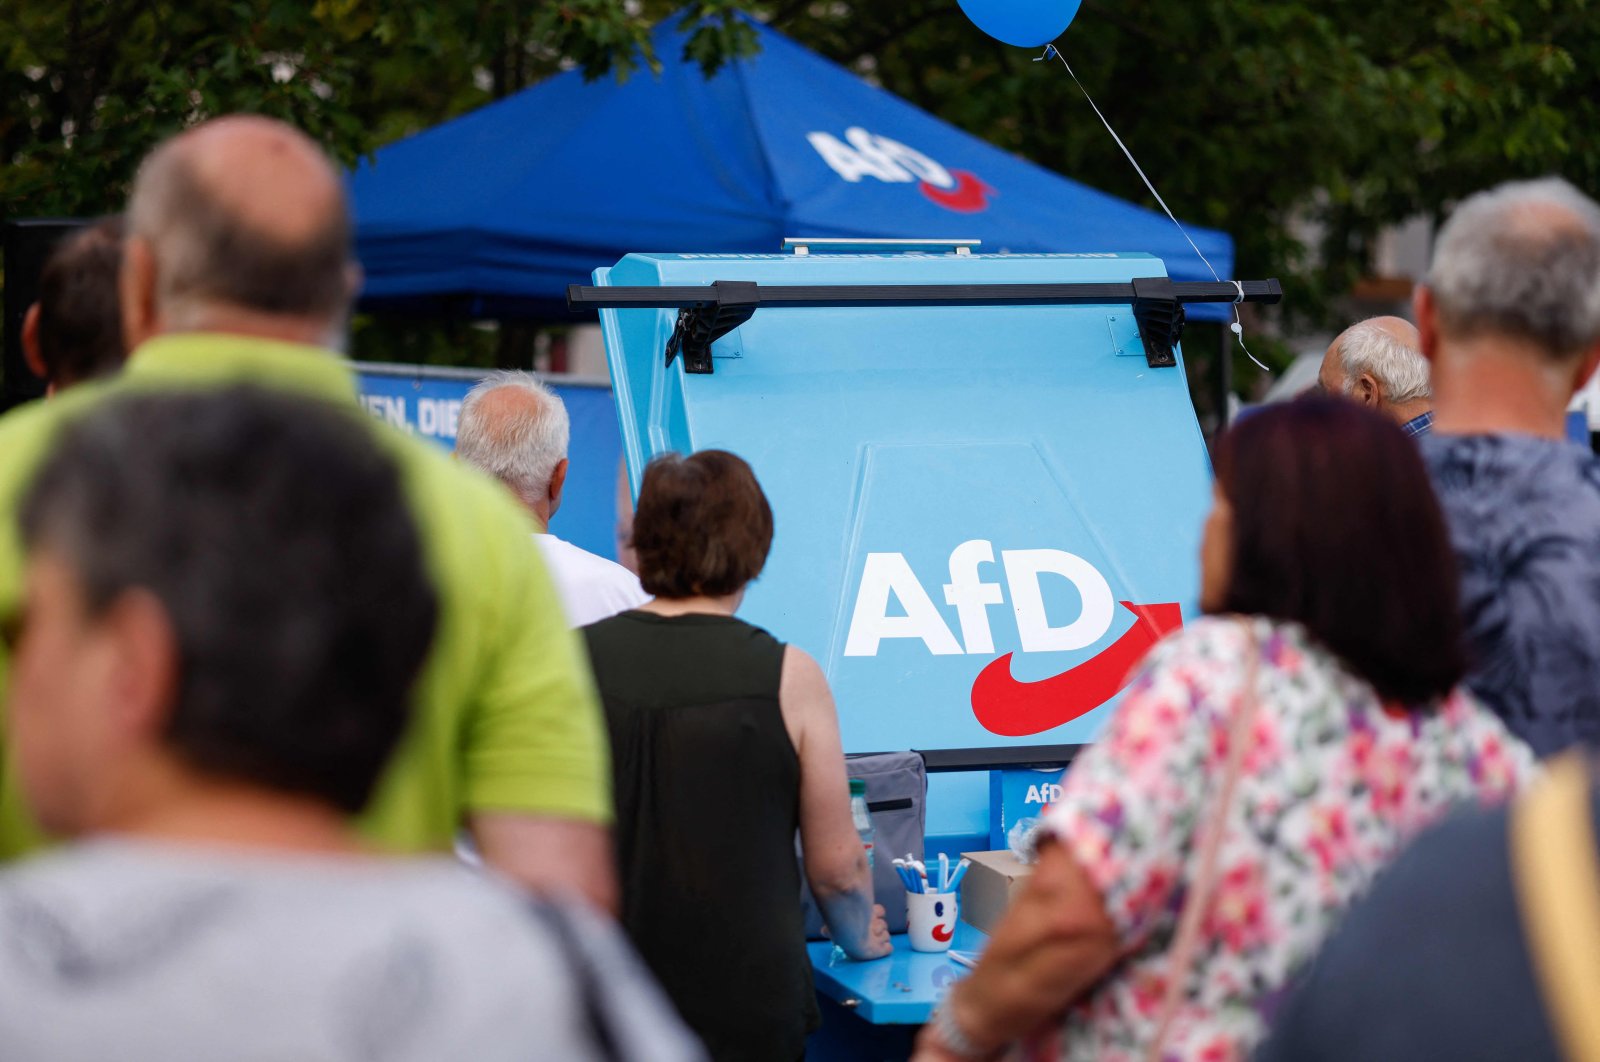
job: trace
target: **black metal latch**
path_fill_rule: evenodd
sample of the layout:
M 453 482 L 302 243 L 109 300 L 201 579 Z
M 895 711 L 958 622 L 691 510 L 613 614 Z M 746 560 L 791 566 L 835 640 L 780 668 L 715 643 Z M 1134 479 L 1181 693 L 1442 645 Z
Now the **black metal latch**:
M 758 286 L 755 282 L 733 281 L 716 281 L 711 284 L 714 300 L 710 305 L 680 309 L 674 330 L 665 348 L 665 363 L 669 367 L 681 352 L 686 372 L 694 374 L 709 374 L 713 372 L 711 346 L 716 341 L 751 318 L 759 304 Z
M 1185 307 L 1178 300 L 1172 280 L 1166 277 L 1136 278 L 1132 280 L 1133 294 L 1132 305 L 1149 368 L 1172 367 L 1176 365 L 1175 348 L 1181 338 L 1186 319 Z

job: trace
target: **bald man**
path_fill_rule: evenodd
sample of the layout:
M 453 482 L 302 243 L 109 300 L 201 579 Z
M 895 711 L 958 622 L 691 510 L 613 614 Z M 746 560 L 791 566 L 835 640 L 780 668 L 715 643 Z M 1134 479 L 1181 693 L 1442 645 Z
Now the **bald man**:
M 1432 423 L 1432 399 L 1429 366 L 1420 349 L 1418 329 L 1402 318 L 1384 315 L 1359 322 L 1341 333 L 1326 350 L 1318 378 L 1318 388 L 1327 393 L 1344 395 L 1395 420 L 1410 436 L 1425 435 Z
M 489 863 L 532 888 L 579 892 L 606 909 L 615 905 L 609 829 L 610 777 L 604 726 L 585 657 L 566 624 L 550 576 L 527 544 L 531 528 L 525 513 L 499 485 L 360 412 L 352 370 L 335 353 L 360 276 L 350 254 L 351 228 L 340 175 L 315 143 L 286 125 L 258 117 L 234 117 L 205 123 L 159 146 L 139 169 L 129 206 L 119 302 L 131 360 L 120 378 L 74 389 L 55 402 L 20 409 L 0 419 L 0 507 L 8 515 L 63 419 L 119 390 L 249 384 L 325 399 L 350 411 L 398 461 L 441 600 L 438 633 L 415 691 L 414 723 L 360 822 L 368 839 L 399 851 L 447 850 L 464 827 Z M 0 858 L 15 856 L 42 842 L 11 778 L 0 792 Z M 13 519 L 0 519 L 0 608 L 10 615 L 20 601 L 20 561 Z
M 127 210 L 128 236 L 120 285 L 125 333 L 130 350 L 167 333 L 205 333 L 252 336 L 323 347 L 339 344 L 348 309 L 359 286 L 359 271 L 350 257 L 351 229 L 340 176 L 316 144 L 289 127 L 257 116 L 214 120 L 158 146 L 141 166 Z
M 538 528 L 535 540 L 556 584 L 572 626 L 581 628 L 650 601 L 636 575 L 616 562 L 586 551 L 549 533 L 549 523 L 560 507 L 568 475 L 569 418 L 561 397 L 531 374 L 507 371 L 491 374 L 469 392 L 460 411 L 455 456 L 500 480 L 531 514 Z

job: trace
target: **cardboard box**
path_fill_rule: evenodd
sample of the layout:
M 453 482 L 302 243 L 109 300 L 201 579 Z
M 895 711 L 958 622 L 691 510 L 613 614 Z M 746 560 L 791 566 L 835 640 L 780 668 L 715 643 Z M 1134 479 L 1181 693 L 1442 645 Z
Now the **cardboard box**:
M 972 863 L 961 882 L 960 919 L 986 933 L 992 932 L 1033 868 L 1020 862 L 1010 851 L 962 852 Z

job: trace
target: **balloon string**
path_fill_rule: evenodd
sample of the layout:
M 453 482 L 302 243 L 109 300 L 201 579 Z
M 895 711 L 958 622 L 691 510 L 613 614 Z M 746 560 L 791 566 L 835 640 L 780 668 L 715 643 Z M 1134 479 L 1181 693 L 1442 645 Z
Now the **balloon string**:
M 1046 61 L 1052 58 L 1059 58 L 1068 73 L 1151 194 L 1203 263 L 1216 281 L 1221 282 L 1220 277 L 1212 264 L 1176 217 L 1152 182 L 1075 73 L 1062 53 L 1051 44 L 1046 46 L 1045 54 L 1034 61 Z M 1238 302 L 1242 300 L 1242 285 L 1240 285 L 1241 300 L 1235 300 L 1233 313 L 1235 319 L 1231 327 L 1248 359 L 1265 372 L 1272 372 L 1269 368 L 1256 359 L 1244 343 L 1242 322 L 1238 309 Z

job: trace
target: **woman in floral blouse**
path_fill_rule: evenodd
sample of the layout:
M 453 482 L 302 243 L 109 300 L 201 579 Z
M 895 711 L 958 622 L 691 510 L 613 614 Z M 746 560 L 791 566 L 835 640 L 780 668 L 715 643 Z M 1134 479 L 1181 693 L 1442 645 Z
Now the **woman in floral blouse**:
M 1458 802 L 1504 800 L 1533 770 L 1532 756 L 1495 719 L 1456 688 L 1464 672 L 1455 572 L 1444 523 L 1414 446 L 1393 424 L 1342 400 L 1313 398 L 1256 414 L 1236 425 L 1219 447 L 1214 507 L 1204 528 L 1201 605 L 1208 615 L 1157 645 L 1137 671 L 1104 735 L 1075 762 L 1047 822 L 1036 869 L 973 974 L 950 994 L 919 1042 L 918 1060 L 989 1058 L 1021 1040 L 1027 1057 L 1110 1060 L 1161 1058 L 1214 1062 L 1245 1057 L 1263 1035 L 1273 1005 L 1346 908 L 1411 834 Z M 1174 970 L 1172 948 L 1186 897 L 1199 872 L 1198 834 L 1220 824 L 1210 895 L 1198 917 L 1192 957 Z M 1233 721 L 1253 669 L 1256 698 L 1234 790 L 1216 819 Z

